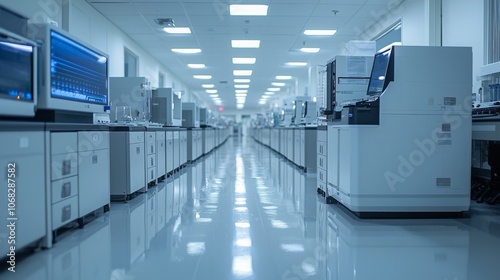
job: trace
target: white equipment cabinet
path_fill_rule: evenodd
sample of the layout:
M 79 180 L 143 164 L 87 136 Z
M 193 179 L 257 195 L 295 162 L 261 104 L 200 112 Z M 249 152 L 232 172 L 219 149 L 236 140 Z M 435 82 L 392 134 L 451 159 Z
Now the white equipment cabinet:
M 44 124 L 13 122 L 0 122 L 0 137 L 2 144 L 0 147 L 0 162 L 2 169 L 0 176 L 5 185 L 2 189 L 3 194 L 0 203 L 1 210 L 0 217 L 6 224 L 0 227 L 0 254 L 5 257 L 9 252 L 8 238 L 10 234 L 10 229 L 6 226 L 9 216 L 7 195 L 14 193 L 7 190 L 8 184 L 8 178 L 14 180 L 15 188 L 15 218 L 17 218 L 16 225 L 16 253 L 33 243 L 40 241 L 47 233 L 45 221 L 46 213 L 45 187 L 44 134 Z M 15 166 L 9 166 L 9 164 L 15 164 Z M 8 174 L 16 174 L 9 177 Z M 14 172 L 8 172 L 9 169 Z
M 317 192 L 323 196 L 327 194 L 327 153 L 327 126 L 318 126 L 317 131 L 317 152 L 316 150 L 317 156 Z
M 163 129 L 156 131 L 156 135 L 157 157 L 157 177 L 159 180 L 165 178 L 166 173 L 166 131 Z
M 145 149 L 145 128 L 137 126 L 110 126 L 111 181 L 111 199 L 117 199 L 128 200 L 131 194 L 146 188 L 145 160 L 146 156 Z
M 328 165 L 328 176 L 337 180 L 330 181 L 334 188 L 333 197 L 352 211 L 365 215 L 381 213 L 395 215 L 416 213 L 443 214 L 459 213 L 470 209 L 470 163 L 471 151 L 471 125 L 472 51 L 470 47 L 428 47 L 395 46 L 376 55 L 367 100 L 356 102 L 342 109 L 341 124 L 331 126 L 334 132 L 329 135 L 329 160 L 339 161 Z
M 180 146 L 179 150 L 180 154 L 180 164 L 181 166 L 185 166 L 187 163 L 187 151 L 188 147 L 187 140 L 187 133 L 188 133 L 186 129 L 180 129 L 179 133 L 180 141 Z
M 164 133 L 166 133 L 166 145 L 165 154 L 166 166 L 166 170 L 167 174 L 171 174 L 173 172 L 174 168 L 174 159 L 173 152 L 174 154 L 173 145 L 173 132 L 172 130 L 168 130 Z
M 156 133 L 156 129 L 154 129 L 147 127 L 145 132 L 146 144 L 145 160 L 146 162 L 145 168 L 146 176 L 146 185 L 149 186 L 155 185 L 157 181 L 157 163 L 156 165 L 157 160 Z
M 109 211 L 110 197 L 110 161 L 109 138 L 109 130 L 104 131 L 78 131 L 78 182 L 79 190 L 78 194 L 79 202 L 79 223 L 83 226 L 83 218 L 88 214 L 103 206 L 105 211 Z
M 173 133 L 173 169 L 177 171 L 180 167 L 181 163 L 180 160 L 180 156 L 181 152 L 180 151 L 181 149 L 180 134 L 179 130 L 174 130 Z

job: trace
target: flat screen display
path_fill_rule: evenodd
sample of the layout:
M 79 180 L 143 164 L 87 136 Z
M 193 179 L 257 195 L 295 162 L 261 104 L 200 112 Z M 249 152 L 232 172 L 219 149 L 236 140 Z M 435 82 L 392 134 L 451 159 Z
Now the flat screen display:
M 390 60 L 391 52 L 392 49 L 388 49 L 375 55 L 372 70 L 368 87 L 368 95 L 380 95 L 384 91 L 387 84 L 386 78 Z
M 78 101 L 92 104 L 107 105 L 108 101 L 107 58 L 100 54 L 70 39 L 55 31 L 51 30 L 50 37 L 51 41 L 50 60 L 50 74 L 51 86 L 50 84 L 51 97 L 56 98 Z
M 0 40 L 0 98 L 4 99 L 24 101 L 29 102 L 33 102 L 34 98 L 33 93 L 33 75 L 34 51 L 33 46 L 3 39 L 5 40 Z

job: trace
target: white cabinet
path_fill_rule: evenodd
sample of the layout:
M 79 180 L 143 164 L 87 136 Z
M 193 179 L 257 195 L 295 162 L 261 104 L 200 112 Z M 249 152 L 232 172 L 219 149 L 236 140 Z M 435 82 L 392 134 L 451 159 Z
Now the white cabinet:
M 156 152 L 157 158 L 157 176 L 158 178 L 162 178 L 167 173 L 166 170 L 166 132 L 162 130 L 163 131 L 156 131 L 156 138 L 157 154 Z
M 316 149 L 317 157 L 317 186 L 318 184 L 317 192 L 323 195 L 327 195 L 327 182 L 328 184 L 327 177 L 327 155 L 328 157 L 327 148 L 327 139 L 328 134 L 326 126 L 319 126 L 317 129 L 317 145 Z

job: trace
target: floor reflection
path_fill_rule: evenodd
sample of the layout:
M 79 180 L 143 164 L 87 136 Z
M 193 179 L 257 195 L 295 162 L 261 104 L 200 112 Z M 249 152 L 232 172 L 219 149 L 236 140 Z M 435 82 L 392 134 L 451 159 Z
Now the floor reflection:
M 481 279 L 498 279 L 500 252 L 500 214 L 497 208 L 476 205 L 468 218 L 457 220 L 361 220 L 339 205 L 326 205 L 321 197 L 316 195 L 316 178 L 304 173 L 279 155 L 249 139 L 235 137 L 223 146 L 150 190 L 127 203 L 113 203 L 110 212 L 100 216 L 80 230 L 75 230 L 63 238 L 51 249 L 38 252 L 19 262 L 15 274 L 0 273 L 0 279 L 188 279 L 342 279 L 438 279 L 442 280 Z

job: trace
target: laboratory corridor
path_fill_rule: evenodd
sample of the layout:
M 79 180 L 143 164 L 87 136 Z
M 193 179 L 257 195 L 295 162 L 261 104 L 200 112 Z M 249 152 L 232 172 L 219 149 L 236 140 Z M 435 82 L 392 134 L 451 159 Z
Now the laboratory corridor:
M 316 175 L 305 173 L 282 157 L 250 138 L 233 136 L 223 145 L 159 184 L 129 201 L 112 203 L 110 212 L 99 215 L 82 229 L 69 231 L 50 249 L 31 254 L 18 262 L 15 275 L 1 270 L 0 279 L 80 279 L 143 280 L 165 279 L 210 280 L 239 279 L 275 280 L 280 279 L 337 279 L 342 280 L 367 279 L 426 279 L 455 280 L 470 279 L 497 280 L 500 270 L 500 209 L 493 207 L 473 204 L 469 217 L 458 219 L 410 220 L 361 220 L 340 206 L 324 204 L 324 198 L 316 194 Z

